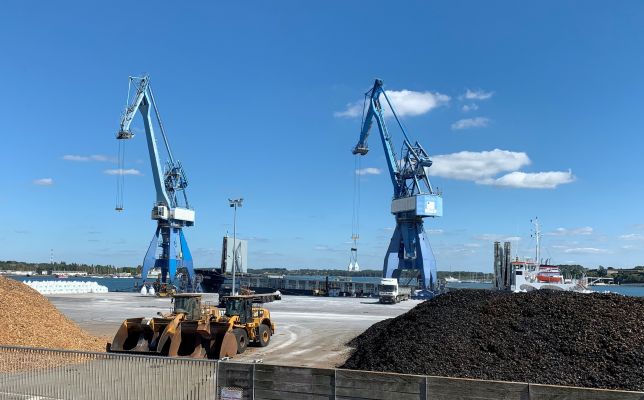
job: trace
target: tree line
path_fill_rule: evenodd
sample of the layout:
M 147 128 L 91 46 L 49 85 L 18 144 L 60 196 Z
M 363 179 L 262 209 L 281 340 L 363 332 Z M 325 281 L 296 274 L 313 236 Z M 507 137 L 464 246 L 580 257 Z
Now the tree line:
M 108 275 L 118 273 L 127 273 L 136 274 L 140 272 L 140 266 L 136 267 L 118 267 L 111 265 L 68 263 L 64 262 L 46 263 L 33 263 L 14 261 L 0 261 L 0 270 L 7 271 L 33 271 L 40 275 L 43 271 L 51 273 L 51 271 L 85 272 L 89 274 Z

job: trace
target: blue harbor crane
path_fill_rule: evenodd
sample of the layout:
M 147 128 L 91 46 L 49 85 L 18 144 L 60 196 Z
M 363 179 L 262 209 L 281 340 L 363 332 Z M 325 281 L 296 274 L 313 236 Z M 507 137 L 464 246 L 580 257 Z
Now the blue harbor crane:
M 154 97 L 148 76 L 129 78 L 129 85 L 136 88 L 136 92 L 130 103 L 130 94 L 128 90 L 128 101 L 120 123 L 120 128 L 116 137 L 119 142 L 119 186 L 116 210 L 122 211 L 123 175 L 127 172 L 124 168 L 124 142 L 135 137 L 130 126 L 138 110 L 143 119 L 153 178 L 156 191 L 156 197 L 150 217 L 157 222 L 157 226 L 144 258 L 141 276 L 145 280 L 150 269 L 157 268 L 161 271 L 161 283 L 174 284 L 180 291 L 193 292 L 198 286 L 193 268 L 192 256 L 182 229 L 194 225 L 195 212 L 189 205 L 186 191 L 188 180 L 180 162 L 173 157 Z M 160 158 L 153 126 L 152 112 L 155 118 L 165 146 L 167 157 L 163 170 Z
M 359 141 L 352 151 L 354 155 L 364 156 L 369 151 L 367 142 L 374 118 L 379 129 L 382 143 L 393 188 L 393 197 L 391 205 L 391 211 L 397 223 L 384 260 L 383 278 L 399 278 L 403 270 L 418 270 L 422 289 L 434 292 L 438 290 L 436 261 L 423 225 L 423 217 L 442 217 L 443 207 L 441 194 L 433 189 L 428 178 L 428 169 L 432 164 L 427 152 L 418 142 L 412 144 L 399 118 L 384 89 L 382 80 L 376 79 L 373 87 L 365 95 L 362 126 Z M 395 152 L 393 143 L 385 122 L 384 110 L 381 101 L 381 97 L 385 99 L 403 135 L 402 158 L 398 158 Z

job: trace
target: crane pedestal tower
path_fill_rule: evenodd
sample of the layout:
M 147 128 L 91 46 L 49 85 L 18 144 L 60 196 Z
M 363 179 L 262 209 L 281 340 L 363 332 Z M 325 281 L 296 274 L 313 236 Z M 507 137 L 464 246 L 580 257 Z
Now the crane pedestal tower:
M 403 270 L 418 270 L 424 288 L 432 288 L 436 286 L 437 280 L 437 270 L 435 258 L 421 218 L 407 220 L 397 217 L 396 220 L 396 227 L 393 234 L 385 257 L 383 269 L 383 277 L 389 278 L 390 277 L 398 278 Z

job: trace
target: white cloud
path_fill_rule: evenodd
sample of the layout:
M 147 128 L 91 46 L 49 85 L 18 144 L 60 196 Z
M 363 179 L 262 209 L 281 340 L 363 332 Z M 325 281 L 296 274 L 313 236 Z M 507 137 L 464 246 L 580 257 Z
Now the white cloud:
M 579 248 L 569 248 L 565 250 L 564 249 L 564 253 L 571 254 L 603 254 L 608 253 L 608 250 L 599 248 L 587 247 L 581 247 Z
M 573 230 L 573 234 L 584 235 L 589 235 L 593 234 L 594 230 L 592 227 L 588 226 L 584 227 L 581 227 Z
M 92 155 L 88 156 L 76 155 L 65 155 L 61 158 L 66 161 L 85 162 L 91 161 L 104 162 L 113 162 L 117 161 L 112 157 L 109 157 L 105 155 Z
M 566 172 L 558 171 L 529 173 L 517 171 L 521 168 L 530 164 L 531 160 L 525 152 L 514 152 L 505 150 L 495 149 L 491 151 L 472 152 L 466 151 L 442 155 L 437 155 L 432 158 L 434 162 L 431 168 L 426 171 L 428 175 L 452 179 L 471 180 L 479 184 L 520 188 L 543 189 L 555 188 L 559 185 L 572 182 L 576 179 L 570 170 Z M 508 173 L 502 176 L 495 178 L 499 173 Z
M 547 235 L 554 236 L 564 236 L 587 235 L 591 235 L 594 231 L 591 226 L 569 229 L 561 227 L 554 230 L 554 231 L 547 233 Z
M 444 232 L 444 230 L 442 229 L 427 229 L 426 232 L 430 234 L 443 234 Z
M 475 90 L 473 91 L 469 89 L 467 89 L 465 94 L 461 96 L 461 99 L 476 100 L 486 100 L 492 97 L 494 93 L 495 92 L 486 92 L 482 90 Z
M 640 240 L 644 240 L 644 235 L 642 234 L 635 233 L 631 234 L 625 234 L 620 236 L 620 239 L 625 240 L 631 241 Z
M 344 248 L 343 249 L 335 248 L 325 245 L 317 245 L 312 248 L 314 249 L 312 250 L 325 252 L 340 253 L 344 252 L 348 249 Z
M 336 117 L 353 118 L 358 117 L 362 115 L 363 105 L 359 102 L 352 103 L 348 103 L 344 111 L 338 111 L 334 112 L 334 116 Z
M 481 234 L 473 237 L 473 239 L 483 241 L 492 242 L 497 241 L 502 242 L 507 241 L 512 242 L 516 242 L 521 240 L 521 238 L 517 236 L 508 236 L 497 234 Z
M 406 90 L 402 90 L 400 91 L 386 91 L 387 96 L 394 106 L 398 115 L 403 116 L 410 115 L 408 116 L 422 115 L 437 107 L 445 105 L 449 102 L 450 97 L 444 94 L 427 92 L 418 92 Z
M 89 161 L 89 157 L 85 156 L 75 155 L 65 155 L 61 158 L 63 158 L 63 160 L 72 161 Z
M 437 92 L 433 93 L 428 91 L 421 92 L 406 90 L 395 91 L 387 89 L 386 94 L 400 117 L 405 116 L 415 116 L 424 114 L 435 108 L 448 104 L 450 100 L 449 96 Z M 343 111 L 334 112 L 335 117 L 355 118 L 362 115 L 363 105 L 362 101 L 349 103 Z M 386 118 L 393 115 L 390 110 L 385 99 L 381 96 L 381 101 Z
M 105 174 L 110 175 L 134 175 L 138 176 L 142 175 L 140 171 L 136 169 L 109 169 L 104 171 Z
M 54 182 L 52 178 L 40 178 L 42 179 L 37 179 L 33 181 L 33 184 L 41 186 L 51 186 L 55 183 Z
M 491 151 L 474 152 L 466 151 L 443 155 L 437 155 L 432 157 L 433 163 L 432 167 L 428 169 L 428 173 L 433 176 L 456 179 L 469 180 L 478 180 L 488 178 L 502 172 L 513 171 L 530 164 L 530 160 L 526 153 L 522 152 L 514 152 L 505 150 L 495 149 Z
M 249 241 L 264 242 L 262 243 L 269 242 L 269 240 L 268 238 L 253 236 L 249 236 L 247 237 L 241 237 L 241 239 Z M 238 238 L 240 237 L 239 235 Z
M 507 174 L 498 178 L 489 178 L 477 181 L 479 184 L 519 188 L 542 189 L 554 189 L 559 185 L 573 182 L 575 178 L 570 170 L 566 172 L 558 171 L 528 173 L 517 171 Z
M 378 168 L 369 167 L 356 170 L 355 173 L 358 175 L 378 175 L 382 173 L 382 170 Z
M 481 127 L 485 127 L 489 124 L 490 120 L 485 117 L 477 117 L 473 118 L 462 119 L 455 122 L 451 125 L 451 130 L 459 130 L 473 128 Z
M 472 103 L 468 105 L 468 104 L 462 106 L 462 108 L 461 108 L 463 112 L 475 111 L 479 109 L 479 107 L 476 103 Z
M 107 162 L 114 162 L 115 160 L 114 158 L 103 155 L 93 155 L 89 157 L 92 161 Z

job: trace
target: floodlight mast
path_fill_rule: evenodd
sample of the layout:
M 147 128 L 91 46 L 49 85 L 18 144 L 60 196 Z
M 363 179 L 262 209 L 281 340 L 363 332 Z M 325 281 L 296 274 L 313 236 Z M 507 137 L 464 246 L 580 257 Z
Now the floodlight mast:
M 243 203 L 243 197 L 238 199 L 228 199 L 230 208 L 234 208 L 233 234 L 233 252 L 232 259 L 233 257 L 232 266 L 232 282 L 231 295 L 237 295 L 236 284 L 236 276 L 237 256 L 236 233 L 236 215 L 238 207 L 242 207 Z

